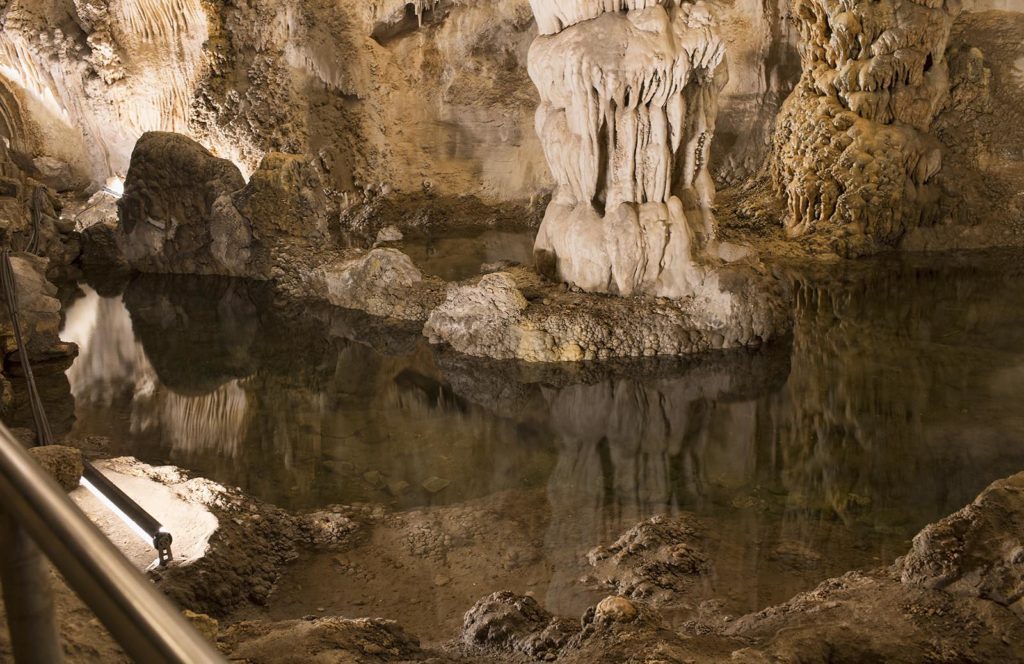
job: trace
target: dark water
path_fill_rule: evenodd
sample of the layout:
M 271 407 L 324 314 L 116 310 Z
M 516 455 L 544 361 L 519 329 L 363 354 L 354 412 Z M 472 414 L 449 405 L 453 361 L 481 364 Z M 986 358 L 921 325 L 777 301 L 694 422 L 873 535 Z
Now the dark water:
M 532 367 L 473 360 L 432 349 L 414 333 L 400 335 L 347 311 L 277 310 L 262 286 L 217 279 L 139 277 L 121 293 L 103 298 L 87 286 L 68 312 L 64 337 L 81 345 L 81 354 L 68 373 L 75 402 L 74 436 L 107 435 L 115 452 L 180 465 L 284 507 L 305 508 L 333 503 L 374 502 L 402 509 L 463 503 L 506 491 L 544 497 L 545 551 L 578 550 L 612 539 L 640 517 L 687 510 L 714 523 L 725 590 L 738 609 L 759 608 L 847 569 L 886 563 L 904 552 L 917 529 L 965 505 L 991 481 L 1024 469 L 1024 255 L 943 258 L 940 262 L 881 260 L 844 268 L 841 277 L 798 275 L 793 338 L 758 352 L 602 367 Z M 547 587 L 549 605 L 577 608 L 556 589 L 571 586 L 568 572 Z
M 446 234 L 436 237 L 413 238 L 411 242 L 406 243 L 403 249 L 426 274 L 437 276 L 449 281 L 456 281 L 479 275 L 481 265 L 499 263 L 505 261 L 531 265 L 533 257 L 534 232 L 489 230 L 482 232 L 467 232 L 463 234 Z

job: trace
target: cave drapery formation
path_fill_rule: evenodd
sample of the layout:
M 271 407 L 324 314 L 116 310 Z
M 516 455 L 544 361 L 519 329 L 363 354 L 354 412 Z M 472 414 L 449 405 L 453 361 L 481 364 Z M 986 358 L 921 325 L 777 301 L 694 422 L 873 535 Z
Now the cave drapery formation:
M 932 182 L 942 166 L 943 147 L 928 131 L 949 95 L 949 73 L 945 53 L 952 25 L 960 11 L 960 0 L 797 0 L 792 8 L 801 34 L 802 79 L 779 113 L 769 167 L 775 190 L 786 198 L 788 210 L 783 224 L 792 238 L 818 231 L 828 232 L 838 253 L 857 256 L 895 243 L 908 228 L 933 221 L 941 191 Z
M 529 72 L 541 96 L 535 124 L 557 186 L 537 238 L 535 251 L 540 269 L 587 291 L 684 297 L 701 285 L 705 269 L 697 262 L 714 238 L 712 211 L 715 187 L 708 170 L 708 157 L 715 128 L 718 95 L 727 81 L 725 45 L 715 32 L 711 12 L 706 5 L 643 0 L 609 2 L 597 0 L 531 0 L 540 35 L 530 49 Z

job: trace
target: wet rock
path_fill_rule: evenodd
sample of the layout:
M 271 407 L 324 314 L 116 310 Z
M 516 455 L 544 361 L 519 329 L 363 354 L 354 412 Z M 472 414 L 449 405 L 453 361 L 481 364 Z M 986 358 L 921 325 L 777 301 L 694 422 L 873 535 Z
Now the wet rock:
M 474 285 L 449 287 L 445 302 L 431 313 L 423 332 L 433 343 L 446 342 L 461 352 L 473 355 L 482 355 L 503 359 L 514 357 L 522 334 L 516 324 L 522 320 L 522 315 L 528 304 L 512 276 L 507 273 L 501 272 L 485 275 Z
M 556 618 L 542 608 L 533 598 L 505 591 L 492 594 L 479 602 L 465 614 L 461 640 L 468 646 L 488 650 L 522 653 L 537 658 L 544 658 L 548 655 L 555 655 L 578 629 L 568 621 Z
M 198 143 L 182 135 L 163 132 L 147 132 L 137 141 L 125 182 L 124 194 L 119 203 L 119 214 L 126 258 L 133 268 L 143 272 L 253 276 L 265 275 L 265 266 L 251 265 L 253 238 L 251 229 L 232 204 L 231 195 L 246 185 L 238 168 L 228 160 L 217 158 Z
M 52 476 L 63 489 L 69 492 L 78 487 L 83 471 L 83 460 L 81 451 L 74 448 L 56 445 L 29 448 L 29 453 L 34 459 L 48 474 Z
M 946 591 L 950 593 L 990 600 L 1013 609 L 1024 618 L 1024 472 L 994 483 L 984 490 L 972 504 L 936 523 L 925 527 L 914 539 L 911 551 L 896 564 L 902 582 Z
M 676 517 L 657 516 L 633 526 L 608 547 L 597 547 L 589 552 L 588 560 L 594 569 L 595 576 L 606 586 L 613 588 L 622 595 L 655 603 L 666 603 L 678 599 L 679 595 L 688 591 L 711 571 L 711 559 L 704 549 L 703 526 L 692 516 L 685 515 Z
M 610 596 L 601 601 L 596 607 L 595 616 L 596 620 L 617 622 L 624 623 L 630 622 L 637 617 L 638 611 L 635 605 L 625 598 L 617 596 Z
M 778 562 L 791 569 L 798 570 L 807 570 L 819 568 L 822 562 L 820 555 L 799 541 L 783 541 L 778 544 L 768 556 L 769 560 Z
M 205 614 L 196 613 L 187 609 L 182 612 L 184 616 L 200 634 L 211 641 L 216 641 L 219 630 L 219 625 L 218 621 Z
M 317 546 L 337 546 L 350 540 L 351 536 L 359 529 L 359 524 L 349 516 L 343 513 L 328 511 L 318 511 L 305 516 L 305 523 L 309 533 L 309 537 L 312 543 Z
M 400 497 L 409 489 L 410 485 L 409 483 L 403 480 L 394 480 L 387 482 L 386 486 L 389 493 L 396 498 Z
M 713 289 L 703 296 L 680 301 L 640 297 L 614 298 L 577 293 L 539 278 L 534 272 L 520 267 L 483 276 L 476 284 L 450 285 L 445 302 L 431 313 L 422 333 L 434 344 L 447 344 L 462 354 L 499 359 L 516 359 L 532 362 L 576 362 L 584 360 L 688 354 L 706 350 L 760 345 L 792 325 L 784 309 L 785 294 L 764 274 L 748 267 L 720 271 L 721 290 Z
M 862 573 L 852 572 L 824 582 L 812 591 L 798 595 L 788 602 L 736 620 L 723 630 L 723 636 L 741 638 L 756 645 L 738 652 L 735 660 L 746 662 L 780 661 L 787 662 L 919 662 L 923 660 L 950 661 L 1019 661 L 1024 653 L 1024 639 L 1021 619 L 1003 606 L 970 598 L 957 598 L 945 592 L 902 583 L 886 572 Z
M 424 277 L 408 256 L 395 249 L 377 248 L 358 258 L 346 260 L 320 268 L 317 279 L 320 284 L 319 288 L 330 303 L 336 306 L 363 311 L 372 315 L 407 320 L 423 320 L 439 299 L 424 282 Z
M 233 661 L 247 661 L 271 663 L 307 662 L 311 664 L 333 664 L 337 662 L 369 662 L 448 661 L 420 647 L 419 640 L 405 631 L 394 621 L 378 619 L 363 619 L 353 620 L 337 617 L 319 617 L 311 616 L 307 619 L 276 622 L 242 622 L 228 628 L 219 641 Z

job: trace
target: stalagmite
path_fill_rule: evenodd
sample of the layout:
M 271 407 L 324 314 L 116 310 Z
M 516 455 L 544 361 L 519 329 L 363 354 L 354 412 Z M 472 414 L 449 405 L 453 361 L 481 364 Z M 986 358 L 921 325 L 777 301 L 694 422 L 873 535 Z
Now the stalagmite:
M 532 7 L 542 35 L 532 44 L 528 70 L 542 97 L 535 124 L 557 187 L 534 246 L 540 269 L 550 275 L 589 291 L 683 297 L 694 293 L 705 281 L 710 261 L 703 261 L 714 241 L 712 210 L 715 189 L 708 171 L 708 155 L 714 132 L 718 93 L 726 82 L 725 45 L 715 33 L 710 9 L 703 3 L 679 5 L 659 0 L 600 1 L 532 0 Z
M 802 80 L 778 115 L 769 166 L 774 188 L 786 198 L 788 209 L 784 223 L 788 234 L 795 237 L 814 232 L 827 233 L 837 251 L 850 255 L 868 253 L 896 243 L 907 229 L 926 223 L 934 218 L 939 192 L 931 180 L 942 167 L 942 146 L 928 131 L 949 95 L 949 77 L 945 53 L 951 27 L 960 10 L 960 0 L 857 0 L 799 0 L 793 10 L 801 35 Z

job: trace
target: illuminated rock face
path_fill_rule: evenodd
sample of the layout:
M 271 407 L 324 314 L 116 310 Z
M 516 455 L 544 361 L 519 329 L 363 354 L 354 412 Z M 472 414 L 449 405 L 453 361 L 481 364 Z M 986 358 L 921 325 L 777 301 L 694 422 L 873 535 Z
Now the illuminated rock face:
M 781 110 L 776 126 L 770 170 L 775 189 L 786 198 L 788 212 L 784 224 L 790 237 L 816 232 L 826 234 L 840 253 L 853 255 L 870 252 L 895 243 L 907 229 L 930 221 L 940 193 L 932 180 L 942 166 L 942 146 L 928 131 L 949 95 L 949 78 L 945 52 L 952 25 L 960 10 L 960 0 L 798 0 L 793 7 L 801 35 L 802 80 Z
M 535 244 L 538 266 L 549 276 L 569 282 L 587 291 L 683 297 L 694 293 L 704 282 L 708 269 L 699 259 L 713 242 L 712 207 L 715 189 L 708 170 L 709 152 L 715 128 L 718 93 L 726 82 L 725 47 L 713 30 L 710 11 L 703 3 L 674 5 L 652 0 L 588 2 L 533 0 L 532 5 L 542 35 L 531 46 L 528 70 L 542 97 L 535 123 L 557 186 Z
M 136 139 L 147 130 L 188 131 L 194 91 L 206 71 L 204 45 L 210 37 L 207 15 L 200 0 L 100 0 L 93 2 L 43 3 L 15 0 L 5 5 L 5 20 L 0 35 L 0 83 L 16 91 L 38 126 L 39 144 L 31 148 L 67 162 L 101 184 L 111 175 L 123 176 Z

